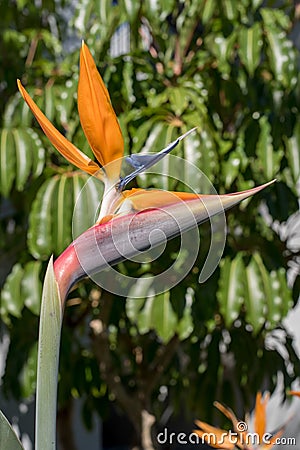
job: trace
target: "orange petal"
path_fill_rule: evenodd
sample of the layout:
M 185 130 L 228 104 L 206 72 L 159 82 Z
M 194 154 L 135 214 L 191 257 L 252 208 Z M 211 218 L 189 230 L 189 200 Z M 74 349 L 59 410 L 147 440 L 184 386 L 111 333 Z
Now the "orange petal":
M 197 209 L 202 208 L 204 213 L 212 215 L 227 209 L 235 205 L 241 201 L 255 194 L 275 181 L 270 182 L 255 188 L 240 192 L 221 195 L 204 195 L 191 193 L 156 190 L 133 189 L 122 192 L 123 198 L 124 200 L 129 199 L 134 210 L 139 211 L 151 208 L 159 208 L 178 203 L 181 201 L 187 202 L 191 201 L 200 200 L 199 204 Z
M 17 80 L 19 90 L 21 94 L 39 123 L 45 134 L 57 150 L 70 162 L 79 168 L 92 175 L 99 171 L 100 167 L 83 153 L 62 135 L 52 124 L 46 117 L 39 108 L 36 104 L 31 98 L 19 80 Z
M 228 432 L 224 430 L 214 427 L 206 423 L 196 419 L 195 424 L 202 430 L 193 430 L 193 432 L 197 434 L 201 439 L 212 447 L 222 449 L 231 450 L 235 448 L 234 439 L 229 440 Z M 238 442 L 235 444 L 238 445 Z
M 266 406 L 269 399 L 269 394 L 266 394 L 264 399 L 263 400 L 261 392 L 258 392 L 256 396 L 255 412 L 253 413 L 255 414 L 254 419 L 254 425 L 255 431 L 259 436 L 261 440 L 266 430 Z
M 87 46 L 83 42 L 80 57 L 80 74 L 78 88 L 78 107 L 81 124 L 87 139 L 98 161 L 104 166 L 109 165 L 105 168 L 108 178 L 116 181 L 119 177 L 121 164 L 121 160 L 116 161 L 123 156 L 124 143 L 120 127 L 116 116 L 112 106 L 108 92 L 98 71 L 92 56 Z M 109 164 L 115 160 L 115 164 Z
M 216 401 L 215 400 L 214 405 L 214 406 L 226 416 L 232 422 L 234 429 L 234 431 L 238 433 L 242 440 L 242 442 L 247 442 L 247 432 L 239 429 L 239 423 L 242 423 L 237 418 L 231 409 L 222 405 L 222 404 Z
M 300 391 L 289 391 L 288 394 L 291 395 L 300 397 Z

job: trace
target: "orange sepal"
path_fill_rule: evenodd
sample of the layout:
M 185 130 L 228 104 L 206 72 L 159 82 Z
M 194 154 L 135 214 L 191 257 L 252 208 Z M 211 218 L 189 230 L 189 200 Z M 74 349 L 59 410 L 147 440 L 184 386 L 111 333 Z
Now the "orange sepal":
M 52 124 L 42 112 L 36 104 L 31 98 L 19 80 L 17 80 L 18 87 L 21 94 L 24 99 L 29 107 L 46 135 L 50 141 L 54 146 L 69 162 L 73 164 L 79 168 L 92 175 L 99 171 L 100 167 L 93 161 L 83 153 L 62 135 Z
M 115 113 L 111 104 L 109 94 L 98 71 L 92 56 L 87 46 L 83 42 L 80 54 L 80 72 L 78 88 L 78 107 L 81 124 L 87 139 L 94 154 L 103 167 L 109 164 L 105 169 L 108 178 L 112 180 L 117 180 L 120 174 L 121 160 L 119 160 L 123 155 L 124 143 L 120 127 Z M 115 164 L 111 163 L 115 160 Z
M 235 432 L 238 432 L 239 436 L 242 437 L 242 441 L 245 442 L 246 442 L 246 438 L 247 434 L 245 431 L 239 429 L 239 425 L 240 421 L 237 418 L 233 412 L 230 408 L 226 407 L 217 401 L 215 401 L 214 404 L 214 406 L 226 416 L 232 422 Z
M 294 396 L 300 397 L 300 391 L 289 391 L 288 394 Z
M 194 421 L 198 427 L 202 429 L 198 430 L 193 430 L 193 433 L 197 434 L 201 439 L 212 447 L 227 450 L 233 450 L 235 447 L 233 440 L 230 441 L 228 434 L 226 431 L 215 427 L 208 424 L 199 420 Z M 237 442 L 236 445 L 240 446 L 240 442 Z
M 153 189 L 146 190 L 133 188 L 133 189 L 121 192 L 124 199 L 129 199 L 131 202 L 134 210 L 139 211 L 144 210 L 150 208 L 157 208 L 164 207 L 176 203 L 180 200 L 184 201 L 196 199 L 201 197 L 200 195 L 191 193 L 183 192 L 179 192 L 159 190 Z
M 256 396 L 255 412 L 254 421 L 254 425 L 255 431 L 259 436 L 261 440 L 266 430 L 266 406 L 269 399 L 269 394 L 266 394 L 264 399 L 262 396 L 261 392 L 258 392 Z

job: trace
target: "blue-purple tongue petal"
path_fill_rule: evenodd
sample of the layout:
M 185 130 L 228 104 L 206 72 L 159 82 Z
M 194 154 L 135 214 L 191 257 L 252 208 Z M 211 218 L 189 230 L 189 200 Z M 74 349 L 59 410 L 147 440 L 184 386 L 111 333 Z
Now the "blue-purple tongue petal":
M 196 129 L 195 127 L 179 137 L 165 148 L 159 152 L 154 154 L 133 154 L 127 157 L 126 158 L 126 162 L 134 168 L 135 170 L 121 179 L 118 186 L 118 190 L 121 191 L 125 188 L 126 185 L 138 175 L 155 164 L 163 158 L 175 148 L 179 143 L 182 140 Z

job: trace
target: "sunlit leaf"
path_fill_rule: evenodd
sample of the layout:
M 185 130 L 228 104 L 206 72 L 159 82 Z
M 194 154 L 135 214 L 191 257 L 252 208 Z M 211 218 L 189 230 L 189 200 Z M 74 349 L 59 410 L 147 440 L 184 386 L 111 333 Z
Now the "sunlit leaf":
M 7 278 L 4 286 L 1 293 L 1 313 L 3 314 L 8 313 L 16 317 L 21 317 L 21 312 L 23 308 L 24 304 L 23 298 L 20 294 L 21 287 L 21 283 L 23 276 L 23 270 L 20 264 L 16 264 Z
M 4 196 L 8 196 L 15 183 L 15 188 L 19 191 L 23 190 L 27 182 L 30 178 L 39 176 L 44 166 L 45 155 L 44 150 L 38 137 L 30 128 L 9 128 L 1 130 L 0 135 L 1 148 L 0 149 L 0 157 L 1 161 L 0 170 L 0 191 Z
M 263 44 L 261 28 L 259 23 L 255 23 L 251 28 L 241 27 L 238 34 L 239 46 L 239 54 L 242 62 L 245 66 L 248 71 L 250 76 L 253 76 L 255 71 L 258 66 L 260 62 L 261 56 L 261 49 Z
M 244 289 L 245 269 L 241 252 L 232 261 L 230 258 L 226 258 L 221 261 L 220 270 L 221 270 L 218 290 L 217 295 L 220 306 L 220 311 L 224 319 L 226 327 L 230 327 L 237 318 L 244 300 Z
M 254 162 L 255 168 L 254 170 L 260 170 L 264 175 L 267 179 L 271 179 L 275 177 L 278 172 L 280 167 L 280 163 L 283 155 L 282 149 L 274 149 L 273 145 L 273 141 L 271 133 L 271 127 L 269 122 L 266 116 L 262 116 L 259 120 L 260 129 L 260 133 L 256 148 L 256 152 L 258 160 Z
M 72 174 L 66 173 L 49 179 L 41 186 L 34 201 L 30 216 L 28 235 L 28 244 L 30 251 L 34 257 L 44 260 L 48 258 L 52 253 L 59 254 L 72 242 L 74 232 L 74 238 L 95 223 L 97 217 L 96 213 L 101 202 L 103 189 L 101 183 L 96 178 L 90 178 L 82 173 L 76 173 Z

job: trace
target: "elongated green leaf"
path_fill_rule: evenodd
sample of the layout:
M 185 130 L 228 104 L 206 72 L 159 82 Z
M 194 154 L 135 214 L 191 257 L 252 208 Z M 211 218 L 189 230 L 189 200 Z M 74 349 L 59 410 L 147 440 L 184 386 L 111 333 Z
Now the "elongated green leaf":
M 40 311 L 41 295 L 42 291 L 42 287 L 40 279 L 40 273 L 42 265 L 39 261 L 31 261 L 25 265 L 23 277 L 21 283 L 21 291 L 24 303 L 27 308 L 35 315 L 39 315 Z
M 273 142 L 271 134 L 271 127 L 266 116 L 262 116 L 259 120 L 260 129 L 260 133 L 256 148 L 256 152 L 257 158 L 254 163 L 254 170 L 260 170 L 264 175 L 265 179 L 271 179 L 275 177 L 278 172 L 280 167 L 280 163 L 283 155 L 282 149 L 278 149 L 274 150 L 273 146 Z
M 57 393 L 57 382 L 59 355 L 60 339 L 62 319 L 62 306 L 57 283 L 55 278 L 53 266 L 53 259 L 51 256 L 45 278 L 43 288 L 39 335 L 38 352 L 37 380 L 36 403 L 36 449 L 53 450 L 56 448 L 56 415 Z
M 2 412 L 0 410 L 0 449 L 3 450 L 23 450 L 23 447 L 21 443 L 15 433 L 12 427 Z
M 184 159 L 187 161 L 186 165 L 183 161 L 184 169 L 180 169 L 182 174 L 180 178 L 181 179 L 190 186 L 197 189 L 199 193 L 210 193 L 207 190 L 207 182 L 200 172 L 202 171 L 211 182 L 213 182 L 216 171 L 217 173 L 218 167 L 215 143 L 210 133 L 209 129 L 204 128 L 195 133 L 190 134 L 183 142 L 184 152 Z M 193 171 L 191 165 L 187 163 L 191 163 L 197 167 L 201 168 L 201 171 Z
M 52 194 L 52 229 L 51 229 L 53 249 L 56 254 L 60 254 L 72 241 L 72 223 L 73 209 L 74 205 L 72 191 L 73 185 L 71 177 L 67 176 L 61 176 Z
M 184 88 L 180 87 L 175 87 L 170 89 L 169 90 L 169 98 L 171 107 L 174 112 L 176 116 L 180 117 L 188 106 L 188 98 L 186 94 L 186 90 Z
M 169 291 L 166 292 L 155 297 L 155 298 L 151 303 L 151 328 L 155 329 L 159 337 L 165 342 L 169 341 L 174 334 L 177 330 L 177 319 L 170 302 L 170 295 Z
M 248 71 L 250 76 L 253 77 L 254 73 L 260 62 L 261 55 L 260 54 L 263 43 L 262 38 L 262 33 L 260 25 L 257 21 L 251 28 L 241 27 L 238 34 L 239 48 L 239 54 L 242 62 Z
M 51 253 L 53 248 L 52 225 L 52 217 L 53 213 L 52 204 L 52 198 L 56 185 L 59 181 L 58 177 L 54 177 L 49 179 L 42 185 L 37 194 L 37 196 L 33 204 L 29 221 L 29 229 L 27 237 L 29 250 L 34 257 L 40 259 L 47 259 Z
M 24 302 L 21 293 L 21 283 L 23 276 L 24 271 L 20 264 L 16 264 L 13 268 L 11 272 L 8 276 L 2 290 L 1 295 L 1 312 L 4 316 L 8 313 L 16 317 L 21 317 L 21 312 L 24 306 Z
M 41 283 L 39 278 L 41 267 L 41 263 L 37 261 L 31 261 L 23 267 L 18 263 L 13 267 L 11 272 L 6 279 L 6 280 L 1 292 L 1 305 L 0 312 L 3 320 L 7 320 L 8 316 L 12 315 L 16 317 L 21 317 L 23 307 L 25 306 L 34 314 L 38 315 L 40 310 L 41 288 Z
M 193 324 L 192 307 L 193 301 L 193 297 L 190 291 L 193 291 L 190 289 L 188 289 L 185 298 L 185 305 L 182 318 L 178 322 L 176 330 L 180 340 L 183 340 L 189 337 L 192 332 L 194 328 Z
M 276 271 L 270 271 L 269 278 L 271 294 L 270 300 L 268 306 L 268 313 L 267 317 L 271 328 L 275 326 L 286 316 L 288 312 L 293 306 L 292 291 L 287 284 L 287 276 L 285 270 L 282 268 Z
M 293 136 L 286 140 L 286 144 L 287 156 L 293 179 L 294 185 L 299 181 L 300 175 L 300 126 L 299 122 L 297 122 L 294 129 Z
M 222 0 L 222 5 L 224 13 L 227 18 L 232 21 L 233 20 L 237 17 L 239 11 L 238 10 L 237 5 L 235 0 Z
M 205 0 L 202 15 L 202 21 L 204 25 L 210 20 L 214 13 L 217 7 L 216 0 Z
M 40 188 L 34 201 L 30 216 L 28 236 L 28 244 L 30 251 L 34 257 L 41 259 L 47 259 L 52 252 L 58 255 L 71 243 L 73 239 L 95 223 L 97 216 L 97 211 L 101 201 L 103 189 L 101 181 L 89 177 L 83 173 L 77 172 L 73 174 L 67 173 L 59 175 L 47 180 Z
M 244 287 L 245 271 L 242 254 L 240 253 L 232 260 L 228 257 L 222 260 L 220 266 L 221 273 L 220 271 L 219 287 L 217 292 L 217 296 L 220 306 L 220 311 L 223 317 L 226 326 L 230 327 L 237 318 L 244 300 Z
M 216 63 L 221 73 L 229 74 L 231 69 L 231 65 L 229 64 L 233 59 L 233 48 L 236 41 L 237 36 L 235 32 L 233 32 L 227 37 L 225 37 L 221 34 L 211 35 L 213 34 L 207 35 L 206 42 L 209 49 L 216 58 Z
M 10 191 L 12 187 L 15 176 L 15 151 L 14 142 L 11 130 L 7 129 L 2 129 L 0 136 L 0 192 L 6 197 L 8 196 Z
M 45 159 L 45 150 L 42 145 L 42 143 L 38 135 L 35 131 L 30 128 L 27 128 L 26 131 L 30 138 L 30 145 L 32 149 L 32 175 L 35 179 L 36 178 L 42 173 L 44 167 Z
M 99 208 L 103 194 L 103 184 L 98 179 L 89 177 L 87 175 L 77 173 L 72 177 L 73 187 L 73 205 L 74 203 L 72 222 L 72 235 L 74 239 L 90 227 L 95 223 L 99 214 Z
M 145 143 L 143 150 L 143 152 L 156 152 L 166 147 L 167 143 L 172 142 L 168 140 L 167 132 L 168 128 L 163 122 L 157 122 L 154 126 L 149 135 Z M 168 189 L 167 185 L 169 181 L 164 177 L 156 176 L 152 174 L 143 173 L 138 178 L 139 186 L 145 188 L 151 186 L 163 188 Z M 168 164 L 163 159 L 159 167 L 162 168 L 162 164 Z M 163 173 L 168 173 L 167 171 Z
M 15 129 L 12 131 L 15 143 L 16 165 L 16 190 L 22 190 L 29 175 L 31 170 L 32 164 L 32 153 L 31 149 L 27 152 L 28 146 L 28 135 L 21 130 Z M 27 140 L 27 145 L 25 144 Z
M 47 87 L 44 89 L 44 113 L 49 120 L 53 121 L 55 113 L 55 102 L 53 89 L 53 85 L 49 86 L 45 86 Z
M 21 392 L 22 398 L 28 398 L 34 395 L 36 389 L 37 369 L 37 342 L 31 348 L 26 359 L 26 362 L 22 369 L 21 373 L 19 375 L 21 386 Z
M 128 316 L 132 322 L 136 324 L 140 333 L 143 334 L 148 332 L 151 330 L 155 330 L 159 337 L 166 343 L 178 330 L 178 320 L 170 302 L 170 296 L 169 292 L 164 293 L 156 296 L 149 294 L 149 286 L 153 281 L 151 277 L 145 280 L 141 278 L 133 288 L 132 287 L 131 295 L 135 294 L 132 299 L 129 295 L 126 301 L 126 309 Z M 140 295 L 144 295 L 148 292 L 148 298 L 136 298 Z M 184 337 L 184 335 L 182 328 L 181 332 Z
M 23 190 L 27 181 L 30 177 L 38 177 L 43 169 L 45 156 L 44 150 L 38 137 L 31 129 L 19 128 L 7 128 L 0 131 L 0 142 L 1 146 L 0 151 L 0 191 L 4 196 L 8 196 L 14 184 L 18 192 Z
M 282 27 L 287 25 L 284 20 L 283 24 L 281 19 L 283 14 L 285 20 L 287 19 L 286 15 L 281 13 L 277 14 L 274 9 L 262 8 L 261 13 L 263 18 L 266 38 L 268 45 L 267 51 L 273 73 L 276 80 L 285 87 L 288 88 L 294 87 L 297 81 L 294 51 L 292 42 L 287 39 L 286 31 Z
M 262 327 L 265 321 L 266 306 L 266 302 L 265 293 L 263 282 L 261 275 L 260 270 L 255 259 L 252 259 L 246 268 L 246 277 L 245 281 L 246 285 L 245 294 L 246 320 L 253 328 L 254 334 L 257 334 Z

